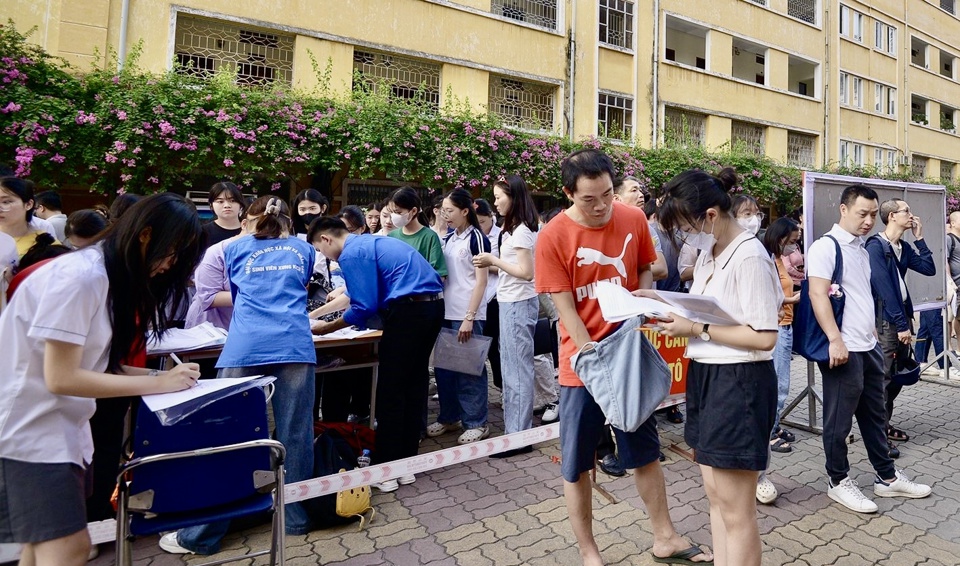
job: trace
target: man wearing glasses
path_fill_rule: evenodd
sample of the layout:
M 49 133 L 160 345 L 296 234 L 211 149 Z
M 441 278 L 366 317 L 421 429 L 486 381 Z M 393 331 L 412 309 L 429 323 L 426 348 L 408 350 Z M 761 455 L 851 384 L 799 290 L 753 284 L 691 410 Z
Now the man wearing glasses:
M 899 456 L 899 450 L 893 441 L 904 442 L 910 439 L 908 434 L 890 425 L 894 402 L 902 386 L 891 381 L 891 376 L 894 372 L 894 356 L 900 343 L 910 345 L 912 338 L 913 305 L 905 283 L 906 273 L 909 269 L 928 277 L 937 274 L 931 251 L 923 240 L 921 220 L 916 216 L 912 215 L 908 203 L 899 199 L 890 199 L 880 204 L 879 215 L 886 228 L 868 239 L 865 247 L 869 255 L 871 268 L 871 286 L 877 305 L 877 333 L 884 357 L 885 427 L 890 457 L 895 458 Z M 903 235 L 911 230 L 914 238 L 914 247 L 902 239 Z

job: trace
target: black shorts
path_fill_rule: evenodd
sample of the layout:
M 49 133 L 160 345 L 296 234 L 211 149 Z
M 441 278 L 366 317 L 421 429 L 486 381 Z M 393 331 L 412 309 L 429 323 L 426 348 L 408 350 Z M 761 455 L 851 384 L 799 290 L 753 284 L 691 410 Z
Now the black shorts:
M 69 463 L 31 463 L 0 458 L 0 543 L 38 543 L 68 536 L 87 529 L 85 504 L 84 473 L 79 466 Z
M 776 411 L 778 381 L 772 361 L 726 364 L 707 364 L 691 361 L 687 375 L 685 439 L 689 446 L 695 450 L 695 461 L 700 464 L 717 468 L 763 471 L 767 468 L 769 453 L 769 441 Z

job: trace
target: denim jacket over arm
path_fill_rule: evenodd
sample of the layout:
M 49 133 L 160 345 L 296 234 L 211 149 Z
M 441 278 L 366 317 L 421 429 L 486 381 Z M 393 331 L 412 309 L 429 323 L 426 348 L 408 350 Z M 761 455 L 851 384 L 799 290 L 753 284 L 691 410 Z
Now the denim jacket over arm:
M 908 292 L 907 297 L 902 297 L 899 282 L 900 277 L 904 278 L 908 269 L 927 276 L 936 275 L 936 268 L 931 251 L 923 239 L 915 241 L 916 250 L 908 243 L 901 239 L 902 250 L 901 259 L 897 260 L 890 243 L 879 234 L 875 234 L 868 239 L 865 246 L 870 258 L 871 274 L 871 286 L 876 303 L 878 324 L 882 319 L 895 326 L 898 333 L 910 329 L 909 322 L 914 313 L 911 299 Z

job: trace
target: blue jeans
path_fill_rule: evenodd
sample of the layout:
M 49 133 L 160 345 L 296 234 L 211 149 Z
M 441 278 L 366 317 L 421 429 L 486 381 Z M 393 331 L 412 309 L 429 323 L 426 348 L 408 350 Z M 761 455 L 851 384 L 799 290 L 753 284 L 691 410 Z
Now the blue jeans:
M 313 451 L 313 406 L 315 395 L 315 364 L 288 363 L 271 365 L 220 369 L 218 374 L 219 378 L 235 378 L 261 374 L 276 376 L 275 391 L 271 401 L 276 425 L 276 437 L 286 448 L 285 469 L 285 483 L 291 483 L 310 479 L 313 475 L 314 456 Z M 230 525 L 228 520 L 186 528 L 178 531 L 177 539 L 180 546 L 200 554 L 213 554 L 219 552 L 220 544 Z M 310 531 L 310 519 L 302 504 L 298 502 L 285 504 L 285 529 L 287 535 L 302 535 Z
M 934 310 L 926 310 L 920 312 L 920 326 L 917 335 L 917 339 L 915 349 L 916 360 L 923 365 L 927 360 L 931 342 L 935 352 L 938 356 L 942 353 L 944 348 L 943 335 L 943 328 L 942 309 L 936 309 Z M 944 364 L 942 357 L 938 363 L 940 368 L 943 370 Z
M 535 296 L 529 299 L 516 302 L 499 302 L 500 342 L 500 353 L 502 365 L 503 385 L 503 408 L 505 433 L 509 434 L 533 427 L 534 388 L 534 335 L 539 309 L 539 299 Z
M 777 375 L 778 383 L 777 408 L 774 420 L 774 431 L 779 426 L 780 416 L 789 394 L 790 384 L 790 375 L 793 341 L 793 325 L 780 325 L 778 331 L 778 337 L 773 354 L 773 359 L 775 371 Z
M 438 368 L 434 368 L 440 404 L 439 423 L 448 424 L 461 422 L 464 429 L 480 428 L 486 425 L 488 418 L 488 375 L 485 367 L 480 377 Z M 459 330 L 462 321 L 444 320 L 443 327 Z M 473 321 L 473 334 L 483 335 L 483 321 Z

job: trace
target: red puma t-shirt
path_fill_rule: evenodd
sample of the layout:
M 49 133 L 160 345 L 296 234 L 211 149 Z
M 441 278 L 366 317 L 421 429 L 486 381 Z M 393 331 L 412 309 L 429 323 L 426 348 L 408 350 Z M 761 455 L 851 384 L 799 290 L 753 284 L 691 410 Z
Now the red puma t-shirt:
M 559 214 L 540 231 L 536 248 L 535 273 L 536 291 L 542 293 L 571 292 L 579 315 L 592 339 L 598 341 L 613 332 L 620 325 L 604 321 L 595 294 L 596 282 L 609 281 L 632 291 L 639 288 L 639 266 L 655 262 L 656 256 L 646 216 L 640 209 L 614 202 L 611 219 L 605 226 L 594 228 L 581 225 L 564 213 Z M 560 344 L 559 383 L 565 386 L 584 386 L 570 365 L 570 359 L 578 350 L 562 323 L 560 329 Z

